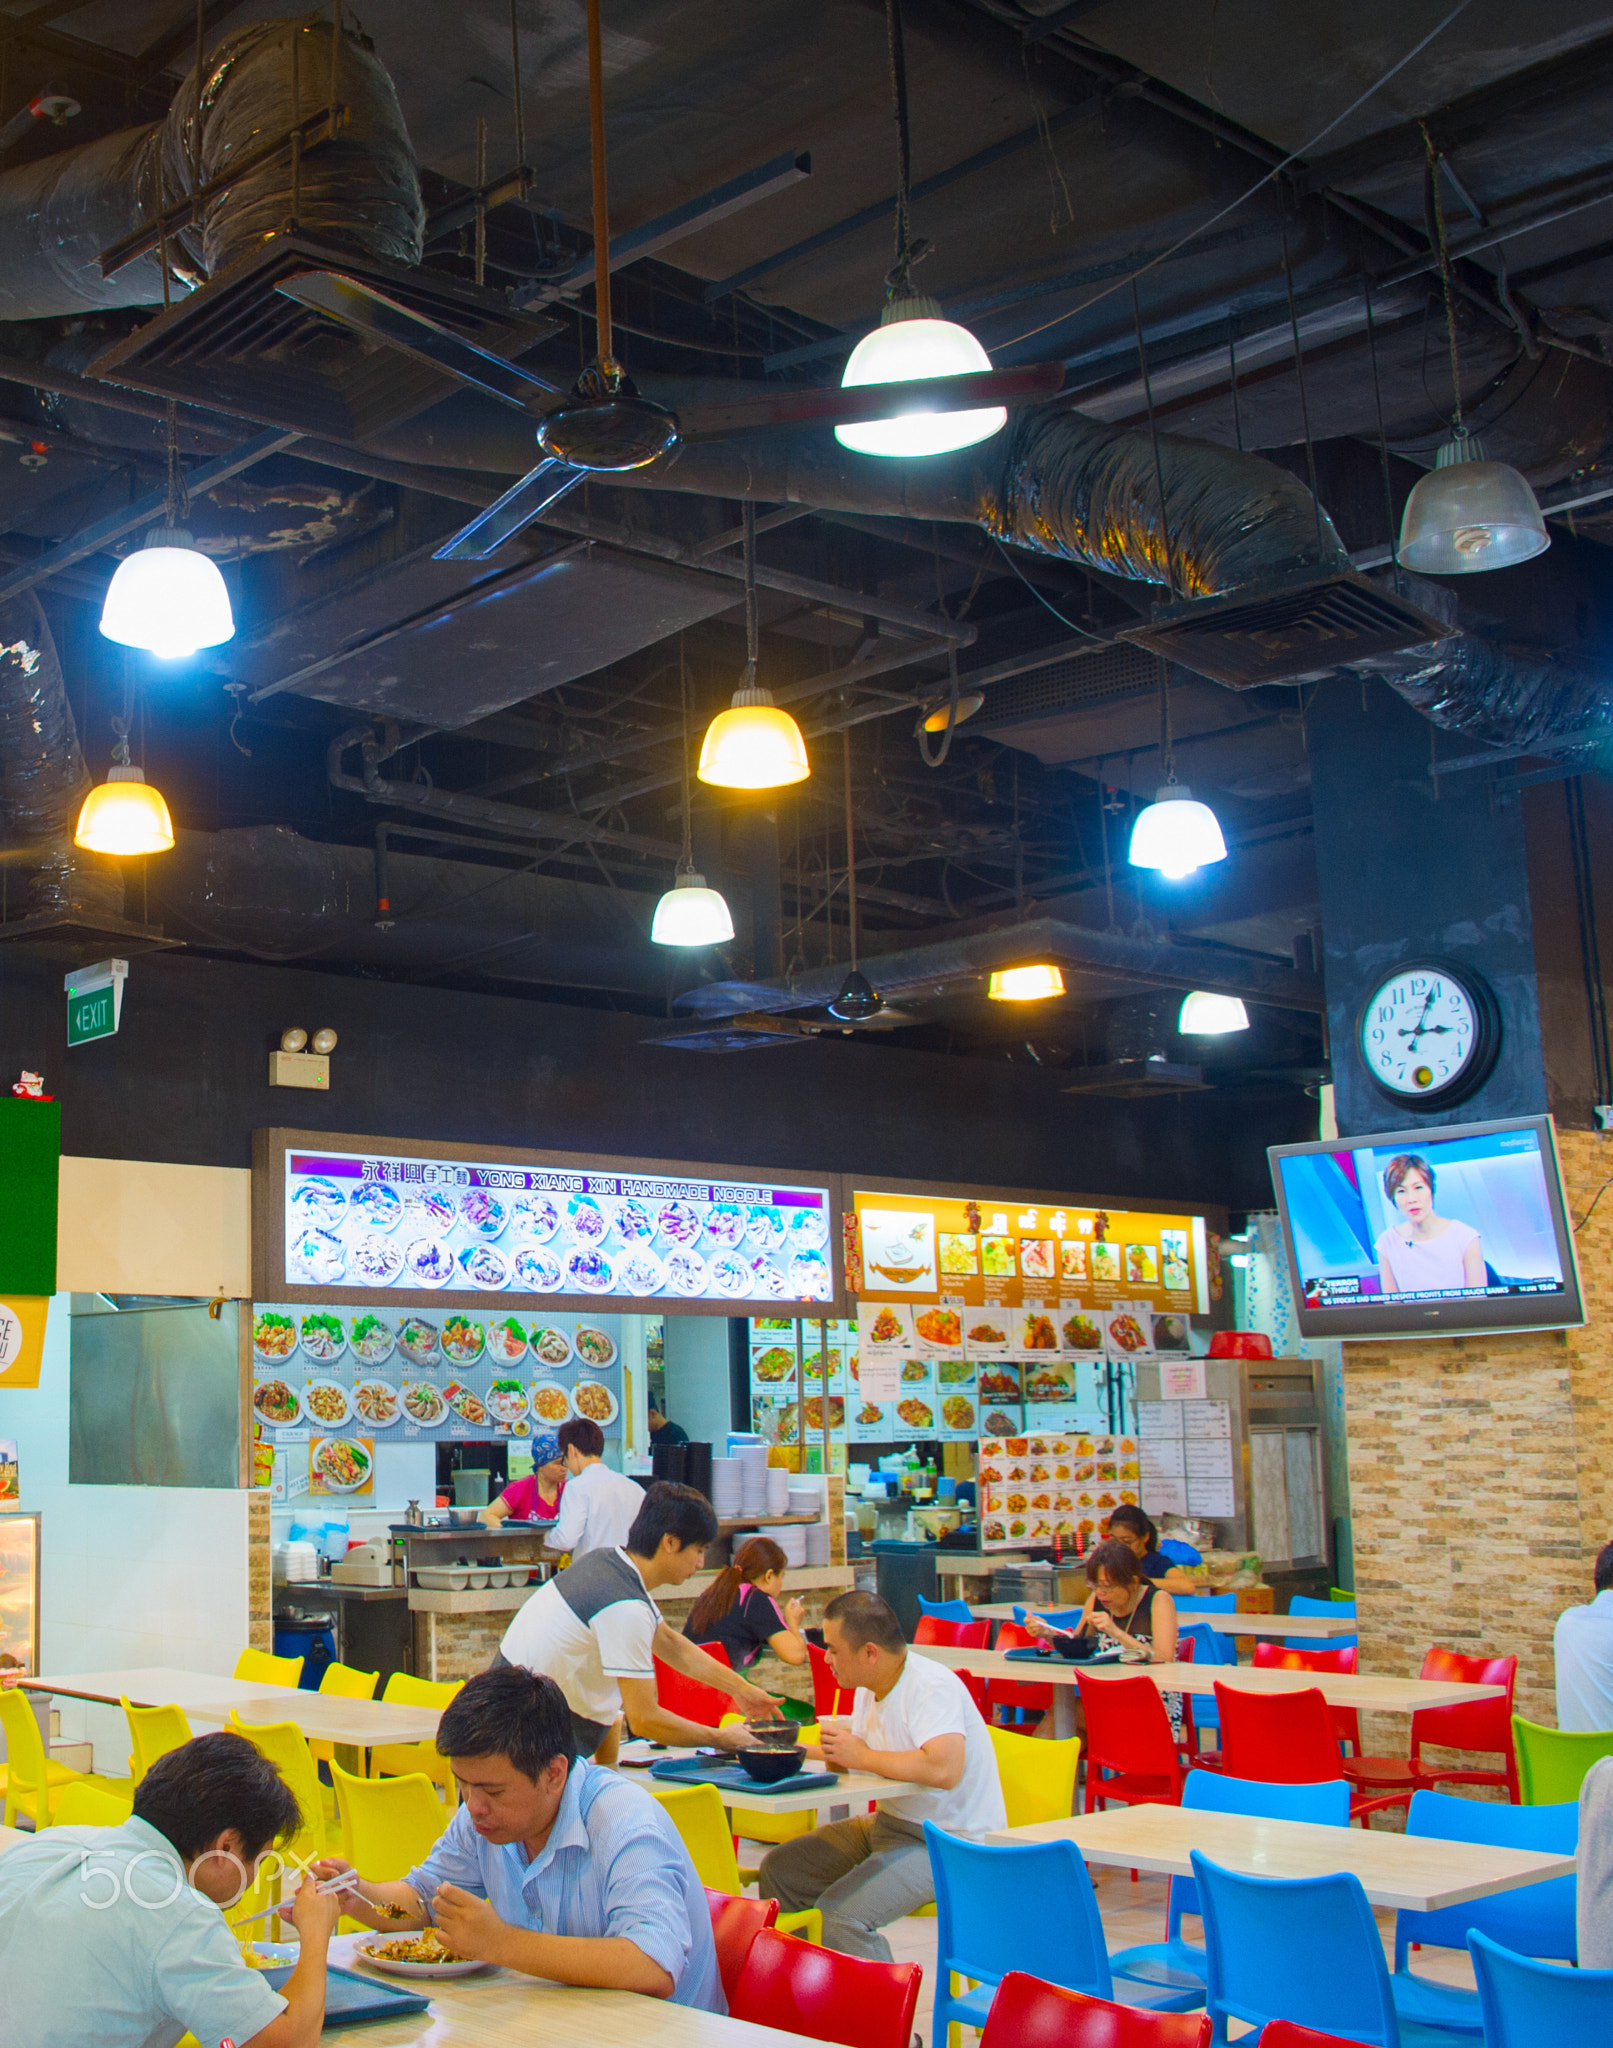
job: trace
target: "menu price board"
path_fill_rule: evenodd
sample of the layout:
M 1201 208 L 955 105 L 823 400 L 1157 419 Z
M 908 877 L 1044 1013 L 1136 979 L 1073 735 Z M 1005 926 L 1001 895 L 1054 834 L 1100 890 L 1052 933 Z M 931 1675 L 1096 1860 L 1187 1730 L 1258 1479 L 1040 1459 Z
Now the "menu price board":
M 1138 1442 L 1132 1438 L 1092 1432 L 1027 1429 L 1023 1436 L 984 1439 L 980 1443 L 981 1528 L 983 1550 L 1058 1545 L 1084 1551 L 1098 1538 L 1115 1506 L 1138 1501 L 1139 1477 Z
M 1078 1313 L 1110 1308 L 1122 1301 L 1153 1310 L 1206 1313 L 1209 1309 L 1207 1239 L 1202 1216 L 974 1196 L 853 1191 L 855 1289 L 861 1299 L 1050 1315 L 1054 1309 Z
M 621 1435 L 620 1318 L 557 1314 L 533 1318 L 503 1308 L 490 1315 L 448 1310 L 345 1310 L 257 1302 L 253 1307 L 253 1402 L 256 1419 L 278 1446 L 341 1440 L 362 1445 L 429 1440 L 526 1440 L 577 1416 L 597 1421 L 608 1437 Z M 363 1476 L 334 1451 L 324 1451 L 322 1463 L 310 1449 L 310 1471 L 322 1491 L 362 1490 Z
M 389 1299 L 475 1308 L 491 1297 L 541 1305 L 727 1314 L 784 1302 L 829 1310 L 836 1304 L 837 1205 L 834 1185 L 719 1168 L 576 1158 L 572 1155 L 441 1146 L 424 1153 L 389 1140 L 272 1131 L 255 1134 L 254 1285 L 259 1298 L 346 1303 Z
M 1237 1513 L 1230 1404 L 1201 1399 L 1172 1399 L 1137 1404 L 1143 1505 L 1147 1512 L 1225 1520 Z

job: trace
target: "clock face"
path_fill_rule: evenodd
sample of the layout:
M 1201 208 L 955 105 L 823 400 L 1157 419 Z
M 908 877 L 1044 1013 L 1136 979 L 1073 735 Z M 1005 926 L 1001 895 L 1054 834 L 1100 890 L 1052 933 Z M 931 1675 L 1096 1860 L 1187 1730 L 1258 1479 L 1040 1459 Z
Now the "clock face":
M 1372 993 L 1362 1009 L 1358 1033 L 1361 1056 L 1374 1081 L 1396 1100 L 1408 1103 L 1453 1100 L 1482 1081 L 1495 1051 L 1492 1009 L 1482 985 L 1436 963 L 1406 963 Z

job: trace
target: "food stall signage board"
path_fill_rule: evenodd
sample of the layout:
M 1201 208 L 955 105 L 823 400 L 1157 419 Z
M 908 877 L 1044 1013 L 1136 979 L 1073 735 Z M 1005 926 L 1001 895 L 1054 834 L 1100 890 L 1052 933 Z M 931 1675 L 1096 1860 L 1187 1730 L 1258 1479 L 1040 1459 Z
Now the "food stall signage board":
M 72 1047 L 116 1034 L 120 1026 L 123 991 L 129 964 L 122 959 L 112 959 L 74 970 L 63 978 L 67 999 L 67 1044 Z
M 835 1243 L 840 1229 L 837 1179 L 727 1167 L 440 1144 L 421 1149 L 393 1139 L 275 1130 L 256 1133 L 254 1149 L 254 1295 L 269 1301 L 493 1308 L 501 1301 L 617 1312 L 743 1314 L 754 1307 L 833 1315 L 840 1305 Z

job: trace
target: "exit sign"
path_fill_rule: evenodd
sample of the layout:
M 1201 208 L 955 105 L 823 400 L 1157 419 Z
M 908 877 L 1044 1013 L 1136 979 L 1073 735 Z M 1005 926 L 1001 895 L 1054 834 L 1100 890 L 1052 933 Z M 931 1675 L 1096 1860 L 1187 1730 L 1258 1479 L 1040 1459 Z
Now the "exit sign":
M 128 970 L 127 961 L 113 959 L 72 971 L 63 979 L 67 997 L 67 1044 L 72 1047 L 114 1035 L 119 1027 L 123 989 Z

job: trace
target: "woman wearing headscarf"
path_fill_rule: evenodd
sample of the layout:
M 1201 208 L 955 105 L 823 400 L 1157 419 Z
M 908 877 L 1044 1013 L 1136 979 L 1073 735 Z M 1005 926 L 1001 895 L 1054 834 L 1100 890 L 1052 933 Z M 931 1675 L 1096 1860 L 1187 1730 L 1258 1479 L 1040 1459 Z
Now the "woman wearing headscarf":
M 533 1471 L 513 1481 L 481 1512 L 480 1519 L 487 1527 L 496 1528 L 507 1519 L 530 1521 L 553 1521 L 558 1514 L 561 1493 L 566 1480 L 567 1470 L 557 1436 L 552 1433 L 542 1433 L 532 1440 Z

